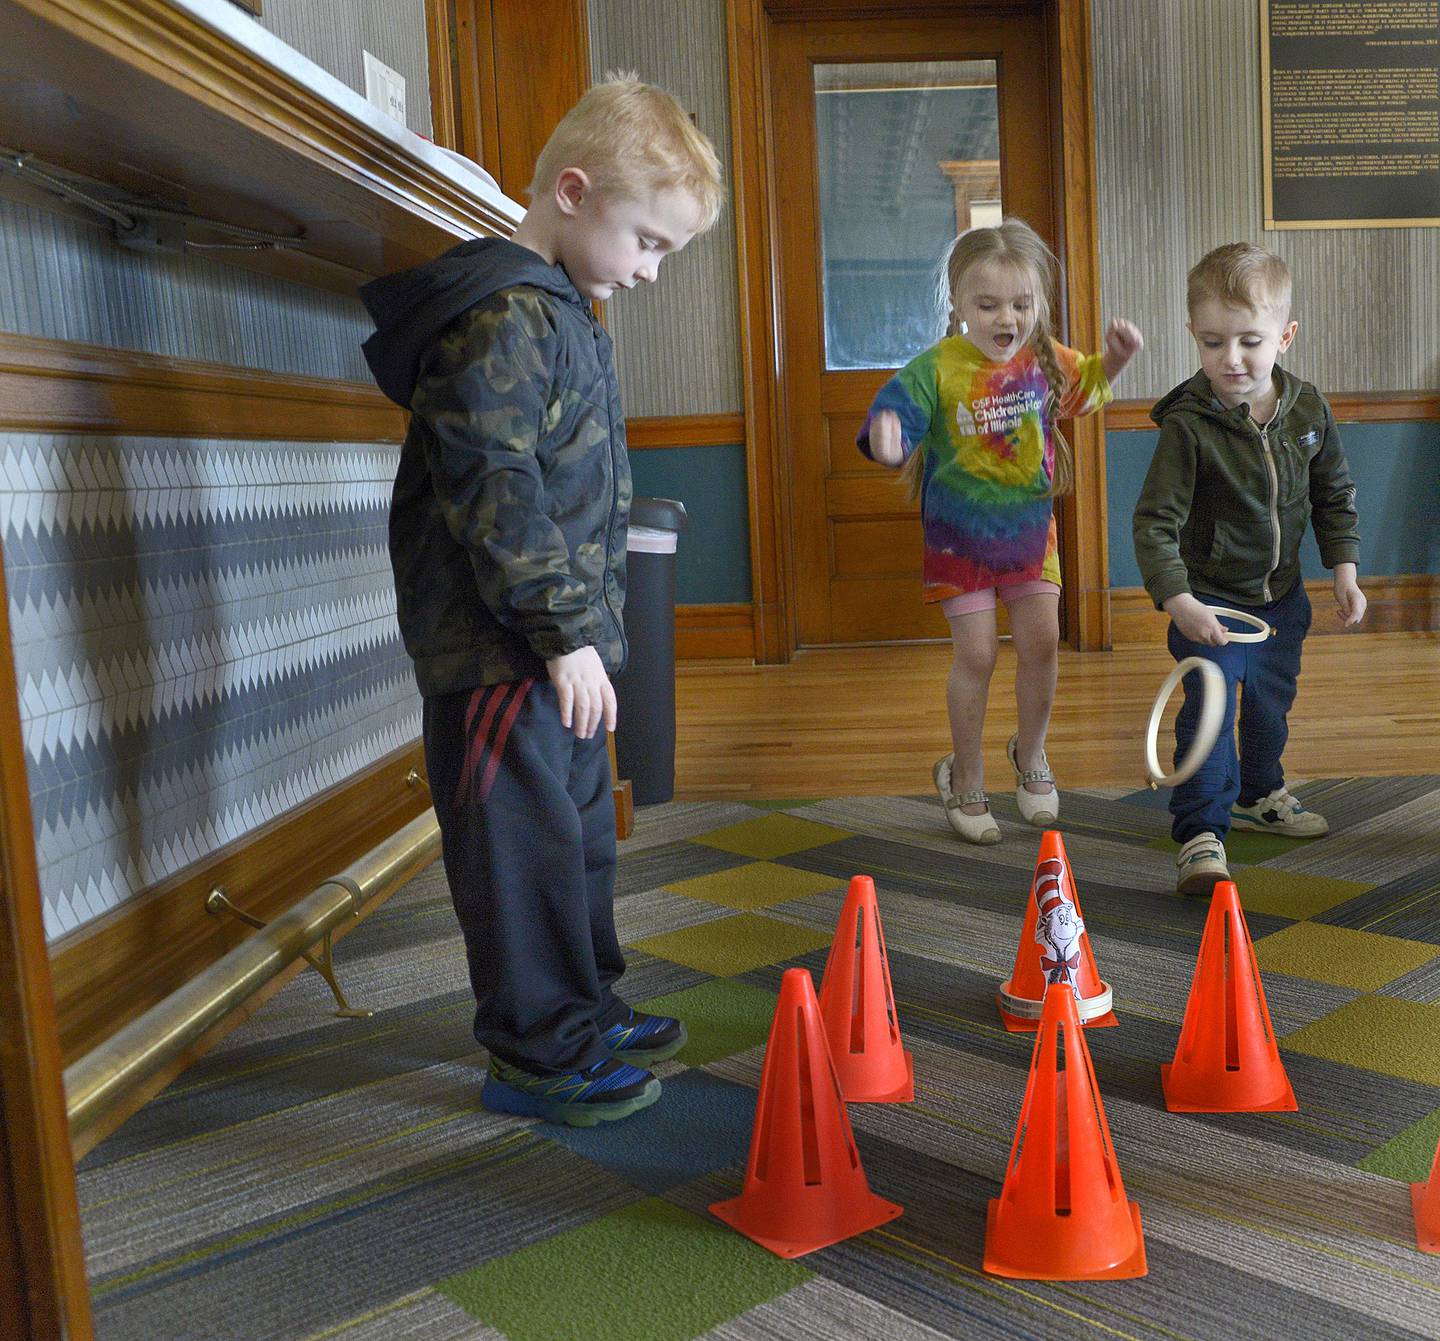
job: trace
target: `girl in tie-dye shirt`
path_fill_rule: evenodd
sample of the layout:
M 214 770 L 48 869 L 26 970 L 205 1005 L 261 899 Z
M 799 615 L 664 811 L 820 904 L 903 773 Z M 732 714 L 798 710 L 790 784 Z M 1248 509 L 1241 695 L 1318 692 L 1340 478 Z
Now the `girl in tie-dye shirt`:
M 951 826 L 966 841 L 991 844 L 1001 839 L 984 794 L 981 731 L 997 645 L 995 611 L 997 591 L 1007 604 L 1017 659 L 1016 689 L 1019 730 L 1007 746 L 1021 816 L 1044 828 L 1058 819 L 1059 795 L 1044 749 L 1057 675 L 1059 572 L 1052 498 L 1069 491 L 1074 477 L 1070 451 L 1054 420 L 1095 412 L 1112 398 L 1111 381 L 1143 345 L 1139 331 L 1126 320 L 1111 321 L 1102 354 L 1086 356 L 1053 342 L 1049 316 L 1055 260 L 1039 236 L 1021 220 L 1007 219 L 998 227 L 973 229 L 956 238 L 945 261 L 945 287 L 950 309 L 947 337 L 902 368 L 878 393 L 857 441 L 863 452 L 881 464 L 903 467 L 919 500 L 924 531 L 924 600 L 940 603 L 951 628 L 954 656 L 947 687 L 953 751 L 936 763 L 933 774 Z

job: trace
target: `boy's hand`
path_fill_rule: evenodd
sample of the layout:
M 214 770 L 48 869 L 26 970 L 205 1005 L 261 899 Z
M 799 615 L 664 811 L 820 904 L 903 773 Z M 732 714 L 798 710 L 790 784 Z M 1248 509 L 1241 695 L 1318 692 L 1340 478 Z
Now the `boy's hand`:
M 1143 348 L 1143 337 L 1138 328 L 1129 320 L 1116 318 L 1110 322 L 1105 332 L 1102 364 L 1107 380 L 1113 380 Z
M 881 410 L 872 420 L 869 435 L 869 443 L 872 456 L 878 463 L 890 467 L 899 466 L 903 459 L 902 431 L 898 415 L 892 410 Z
M 1228 634 L 1210 608 L 1188 592 L 1169 597 L 1162 605 L 1184 637 L 1195 643 L 1211 646 L 1220 646 L 1228 643 Z
M 572 730 L 579 739 L 590 739 L 603 721 L 606 730 L 613 731 L 616 724 L 617 708 L 614 690 L 596 649 L 591 645 L 546 661 L 547 673 L 557 692 L 562 726 Z
M 1336 564 L 1334 575 L 1334 591 L 1338 609 L 1343 625 L 1348 627 L 1359 623 L 1366 611 L 1369 602 L 1356 582 L 1356 566 L 1353 562 Z

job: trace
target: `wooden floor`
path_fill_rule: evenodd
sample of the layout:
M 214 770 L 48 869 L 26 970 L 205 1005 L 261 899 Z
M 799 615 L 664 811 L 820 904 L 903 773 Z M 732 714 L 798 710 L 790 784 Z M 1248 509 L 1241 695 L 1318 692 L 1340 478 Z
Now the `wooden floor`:
M 929 789 L 931 764 L 949 748 L 944 699 L 948 643 L 800 651 L 789 665 L 759 667 L 737 662 L 682 663 L 677 672 L 676 798 L 782 798 L 919 793 Z M 1440 633 L 1352 633 L 1308 638 L 1286 760 L 1288 778 L 1440 772 Z M 1142 735 L 1155 694 L 1173 662 L 1162 645 L 1145 645 L 1104 653 L 1062 651 L 1057 698 L 1047 749 L 1062 786 L 1143 786 Z M 1015 725 L 1013 649 L 1002 643 L 985 730 L 987 786 L 995 791 L 1012 786 L 1003 748 Z

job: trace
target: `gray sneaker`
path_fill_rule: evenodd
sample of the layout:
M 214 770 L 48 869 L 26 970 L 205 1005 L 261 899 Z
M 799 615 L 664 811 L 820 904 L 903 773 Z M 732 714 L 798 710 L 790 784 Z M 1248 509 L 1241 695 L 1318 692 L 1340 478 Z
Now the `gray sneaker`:
M 1209 896 L 1218 882 L 1231 880 L 1226 861 L 1224 843 L 1212 833 L 1205 832 L 1187 841 L 1180 849 L 1176 857 L 1177 875 L 1176 892 L 1189 896 Z
M 1236 829 L 1274 833 L 1289 837 L 1303 838 L 1324 836 L 1329 830 L 1328 823 L 1323 816 L 1305 809 L 1301 802 L 1282 786 L 1249 806 L 1233 805 L 1231 811 L 1232 826 Z

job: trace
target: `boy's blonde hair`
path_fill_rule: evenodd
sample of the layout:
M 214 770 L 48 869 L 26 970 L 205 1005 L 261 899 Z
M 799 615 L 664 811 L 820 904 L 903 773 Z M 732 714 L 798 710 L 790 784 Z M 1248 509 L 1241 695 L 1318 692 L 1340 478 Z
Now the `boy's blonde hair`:
M 695 201 L 700 215 L 698 233 L 714 225 L 725 198 L 719 161 L 710 140 L 697 128 L 675 98 L 628 72 L 612 73 L 590 88 L 560 121 L 538 157 L 528 193 L 533 202 L 552 189 L 563 169 L 572 167 L 584 170 L 597 190 L 634 198 L 638 193 L 671 188 L 685 189 Z
M 1283 323 L 1289 313 L 1292 290 L 1291 273 L 1287 263 L 1277 255 L 1252 243 L 1236 242 L 1212 249 L 1189 271 L 1187 279 L 1187 309 L 1192 316 L 1200 303 L 1213 299 L 1230 306 L 1275 314 Z
M 1001 265 L 1031 277 L 1034 326 L 1029 340 L 1051 391 L 1041 415 L 1049 419 L 1069 385 L 1056 357 L 1051 326 L 1051 305 L 1059 271 L 1058 261 L 1041 237 L 1022 219 L 1007 216 L 998 226 L 971 228 L 956 237 L 943 256 L 937 286 L 938 305 L 947 312 L 946 336 L 959 334 L 958 296 L 967 278 L 978 266 Z M 1055 450 L 1049 497 L 1070 493 L 1074 482 L 1073 456 L 1069 443 L 1051 420 L 1051 432 Z M 923 454 L 913 452 L 904 474 L 913 496 L 918 494 L 923 466 L 917 463 Z

